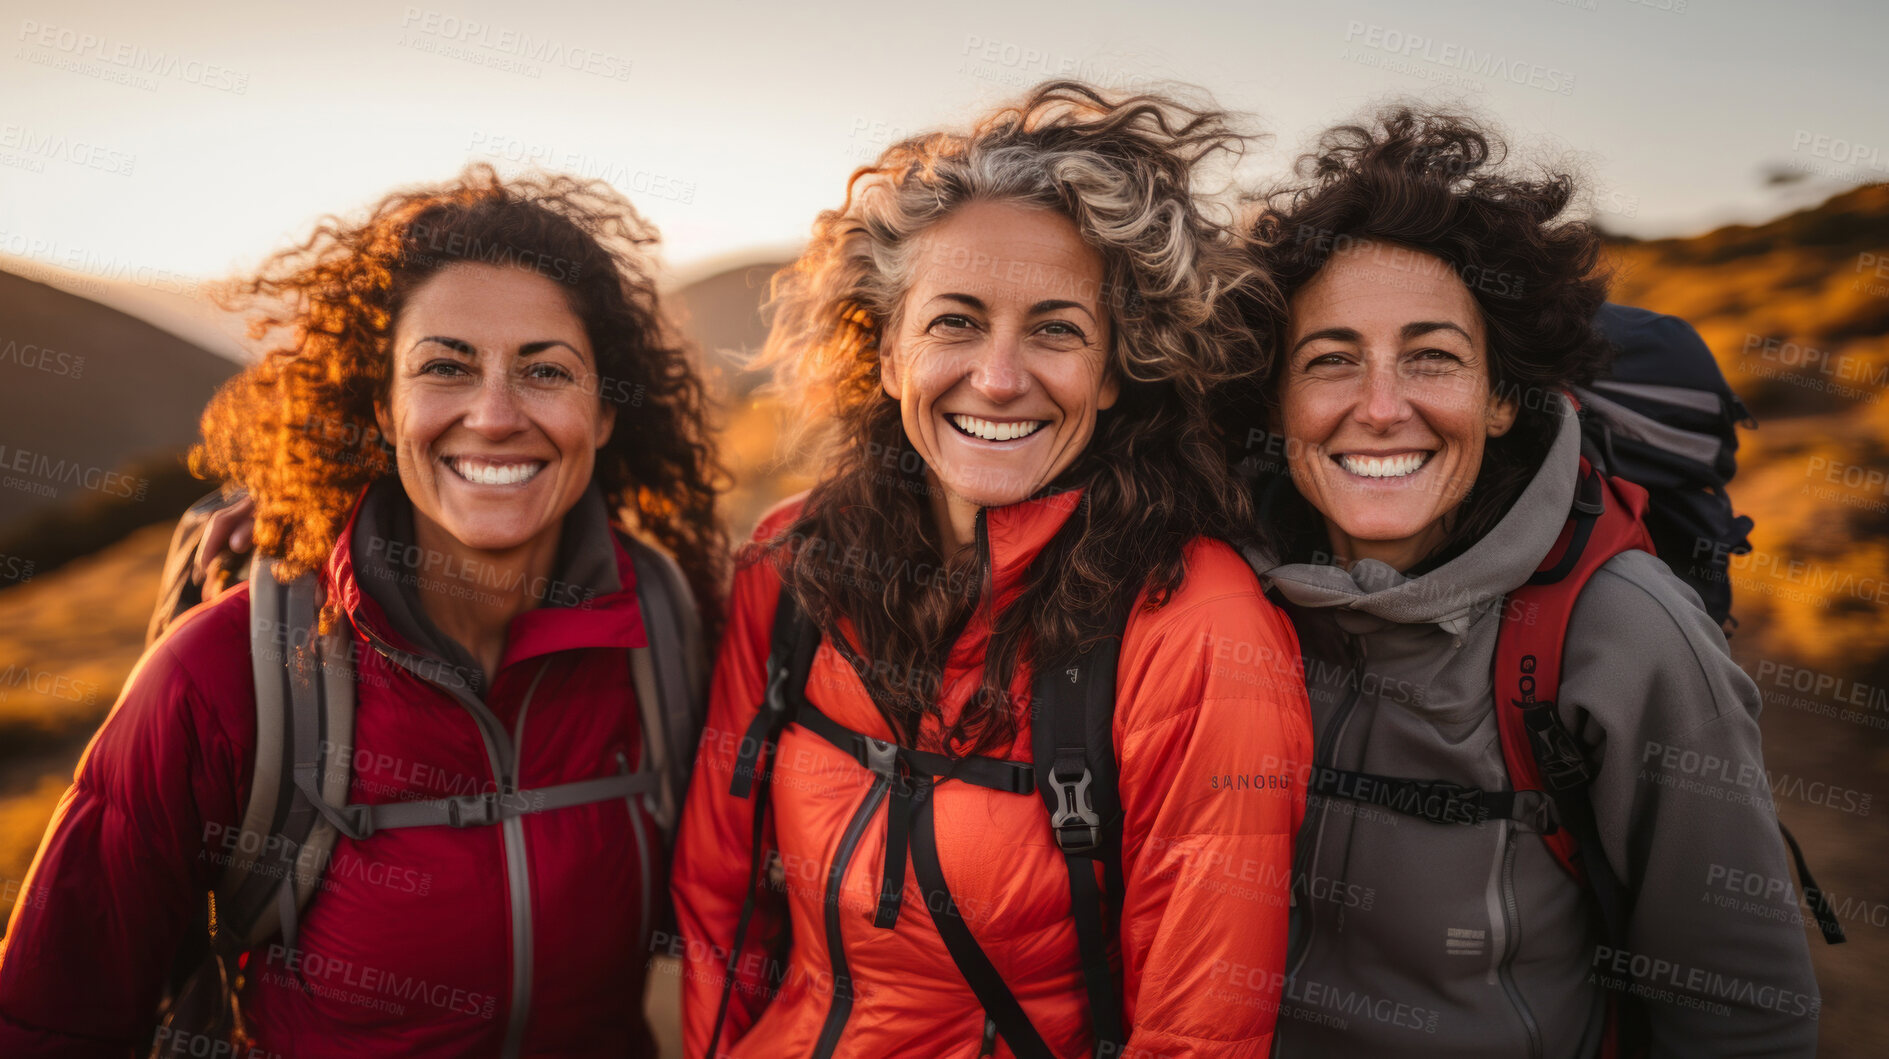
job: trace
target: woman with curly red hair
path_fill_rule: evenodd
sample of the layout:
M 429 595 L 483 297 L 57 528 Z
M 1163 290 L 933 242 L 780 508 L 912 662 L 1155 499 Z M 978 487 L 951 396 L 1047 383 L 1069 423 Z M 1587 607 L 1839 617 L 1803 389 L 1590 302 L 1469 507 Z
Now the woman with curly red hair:
M 504 180 L 477 166 L 446 185 L 388 195 L 360 223 L 333 219 L 232 292 L 275 348 L 222 389 L 206 411 L 194 468 L 245 488 L 255 501 L 254 545 L 273 583 L 313 583 L 324 599 L 320 622 L 353 667 L 352 789 L 310 805 L 337 834 L 312 898 L 299 908 L 285 880 L 277 935 L 230 958 L 238 1038 L 260 1055 L 654 1054 L 641 1003 L 648 941 L 666 876 L 656 808 L 630 774 L 651 750 L 633 686 L 631 655 L 677 615 L 642 611 L 627 526 L 674 556 L 711 629 L 718 624 L 718 469 L 706 427 L 703 384 L 660 318 L 649 256 L 656 232 L 610 189 L 557 176 Z M 249 585 L 195 609 L 149 649 L 83 759 L 29 876 L 47 901 L 17 906 L 0 959 L 0 1054 L 123 1055 L 148 1048 L 165 976 L 245 814 L 259 739 Z M 167 1042 L 193 1055 L 224 1042 L 180 1037 Z

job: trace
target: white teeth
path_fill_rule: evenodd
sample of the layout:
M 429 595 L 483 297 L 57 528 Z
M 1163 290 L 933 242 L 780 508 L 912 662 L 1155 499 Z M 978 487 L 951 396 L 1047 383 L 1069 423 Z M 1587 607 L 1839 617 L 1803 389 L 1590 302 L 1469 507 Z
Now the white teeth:
M 958 428 L 981 439 L 995 441 L 1013 440 L 1033 434 L 1047 422 L 1034 420 L 1004 423 L 998 423 L 968 415 L 955 414 L 948 417 Z
M 541 462 L 495 464 L 462 459 L 448 461 L 457 474 L 473 483 L 487 485 L 514 485 L 530 480 L 546 465 Z
M 1353 474 L 1373 478 L 1394 478 L 1403 477 L 1413 473 L 1422 467 L 1430 457 L 1431 453 L 1410 453 L 1387 457 L 1376 457 L 1345 454 L 1338 457 L 1338 461 L 1344 469 Z

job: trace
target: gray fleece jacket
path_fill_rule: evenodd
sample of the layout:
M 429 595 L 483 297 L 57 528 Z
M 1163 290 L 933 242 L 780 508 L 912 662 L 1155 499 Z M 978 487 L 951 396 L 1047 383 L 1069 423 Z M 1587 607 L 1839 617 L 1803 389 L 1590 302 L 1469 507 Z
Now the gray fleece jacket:
M 1819 999 L 1761 755 L 1756 687 L 1729 657 L 1725 640 L 1689 588 L 1652 555 L 1629 551 L 1608 562 L 1586 586 L 1569 622 L 1559 709 L 1599 773 L 1590 793 L 1608 862 L 1635 897 L 1624 948 L 1606 945 L 1580 891 L 1529 825 L 1499 818 L 1472 825 L 1434 823 L 1358 801 L 1312 795 L 1295 858 L 1293 934 L 1276 1040 L 1279 1056 L 1591 1057 L 1599 1053 L 1610 989 L 1643 998 L 1654 1056 L 1813 1055 Z M 1579 426 L 1564 404 L 1561 428 L 1543 467 L 1496 529 L 1456 558 L 1413 579 L 1380 562 L 1280 565 L 1248 556 L 1297 622 L 1305 649 L 1317 758 L 1321 766 L 1500 790 L 1509 787 L 1493 712 L 1492 667 L 1503 599 L 1538 567 L 1568 517 L 1578 474 Z

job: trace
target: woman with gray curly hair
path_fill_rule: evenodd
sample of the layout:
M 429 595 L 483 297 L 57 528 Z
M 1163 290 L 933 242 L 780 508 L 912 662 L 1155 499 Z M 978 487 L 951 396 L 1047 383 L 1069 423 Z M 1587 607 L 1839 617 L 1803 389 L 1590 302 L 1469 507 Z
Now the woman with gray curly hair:
M 1254 522 L 1208 421 L 1207 398 L 1256 356 L 1232 297 L 1265 289 L 1195 190 L 1209 161 L 1240 144 L 1222 113 L 1147 94 L 1113 101 L 1077 83 L 1052 82 L 962 134 L 937 133 L 900 142 L 854 176 L 842 207 L 820 215 L 807 252 L 777 278 L 769 358 L 804 404 L 804 425 L 828 428 L 818 484 L 765 516 L 738 566 L 703 744 L 681 831 L 674 885 L 685 971 L 684 1026 L 688 1055 L 1264 1055 L 1269 1048 L 1284 962 L 1292 838 L 1305 811 L 1299 768 L 1310 761 L 1309 723 L 1294 634 L 1231 546 Z

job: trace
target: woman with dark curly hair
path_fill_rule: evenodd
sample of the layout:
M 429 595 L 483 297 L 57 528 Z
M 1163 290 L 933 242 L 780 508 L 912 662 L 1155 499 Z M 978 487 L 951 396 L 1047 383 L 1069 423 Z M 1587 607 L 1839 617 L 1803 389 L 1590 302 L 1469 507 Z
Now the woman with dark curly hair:
M 678 586 L 668 613 L 640 608 L 638 572 L 684 581 L 617 522 L 672 554 L 714 628 L 724 539 L 716 516 L 717 470 L 696 369 L 661 321 L 652 274 L 653 228 L 608 187 L 561 177 L 501 178 L 476 165 L 448 184 L 388 195 L 360 222 L 333 218 L 230 292 L 274 346 L 211 401 L 193 467 L 245 489 L 255 502 L 254 548 L 268 569 L 179 619 L 147 653 L 83 759 L 30 875 L 49 900 L 17 909 L 0 963 L 0 1054 L 122 1054 L 150 1047 L 157 1000 L 206 890 L 230 916 L 219 874 L 246 845 L 252 779 L 289 770 L 258 758 L 270 719 L 261 688 L 296 678 L 297 657 L 256 638 L 277 612 L 251 614 L 251 592 L 308 585 L 308 620 L 332 638 L 322 657 L 352 665 L 352 735 L 322 730 L 322 752 L 352 783 L 319 791 L 296 769 L 297 800 L 259 828 L 274 843 L 285 817 L 305 812 L 333 848 L 311 871 L 301 855 L 264 894 L 265 927 L 250 939 L 217 938 L 236 1001 L 236 1038 L 255 1055 L 655 1054 L 641 1003 L 649 936 L 663 892 L 662 806 L 642 771 L 656 741 L 639 716 L 635 652 L 698 617 Z M 229 1047 L 196 1026 L 166 1026 L 158 1044 L 184 1055 Z M 253 646 L 273 659 L 251 671 Z
M 775 280 L 776 316 L 767 351 L 830 433 L 819 483 L 765 517 L 737 571 L 707 727 L 680 837 L 674 888 L 686 968 L 683 1011 L 687 1055 L 1265 1055 L 1270 1042 L 1284 951 L 1290 854 L 1304 793 L 1281 778 L 1310 754 L 1303 694 L 1292 633 L 1229 544 L 1253 524 L 1206 414 L 1211 387 L 1234 377 L 1250 341 L 1230 294 L 1259 282 L 1194 191 L 1208 161 L 1236 142 L 1221 114 L 1146 94 L 1113 101 L 1072 83 L 1049 83 L 963 132 L 900 141 L 853 177 L 843 206 L 820 215 L 809 249 Z M 1085 650 L 1120 629 L 1112 685 Z M 1099 715 L 1053 688 L 1089 673 Z
M 1256 378 L 1271 438 L 1260 468 L 1258 570 L 1301 634 L 1318 754 L 1295 874 L 1295 916 L 1279 1054 L 1493 1056 L 1811 1054 L 1818 1000 L 1794 899 L 1762 767 L 1755 690 L 1693 592 L 1654 556 L 1633 508 L 1636 487 L 1599 473 L 1583 455 L 1582 432 L 1568 394 L 1604 367 L 1608 350 L 1591 325 L 1607 291 L 1595 230 L 1564 217 L 1575 186 L 1562 174 L 1529 179 L 1503 166 L 1500 143 L 1469 119 L 1400 109 L 1330 132 L 1300 166 L 1304 181 L 1273 196 L 1257 225 L 1256 256 L 1288 299 L 1283 316 L 1264 306 L 1250 318 L 1279 354 Z M 1767 899 L 1727 898 L 1726 879 L 1775 881 Z M 1522 781 L 1537 766 L 1548 783 Z

